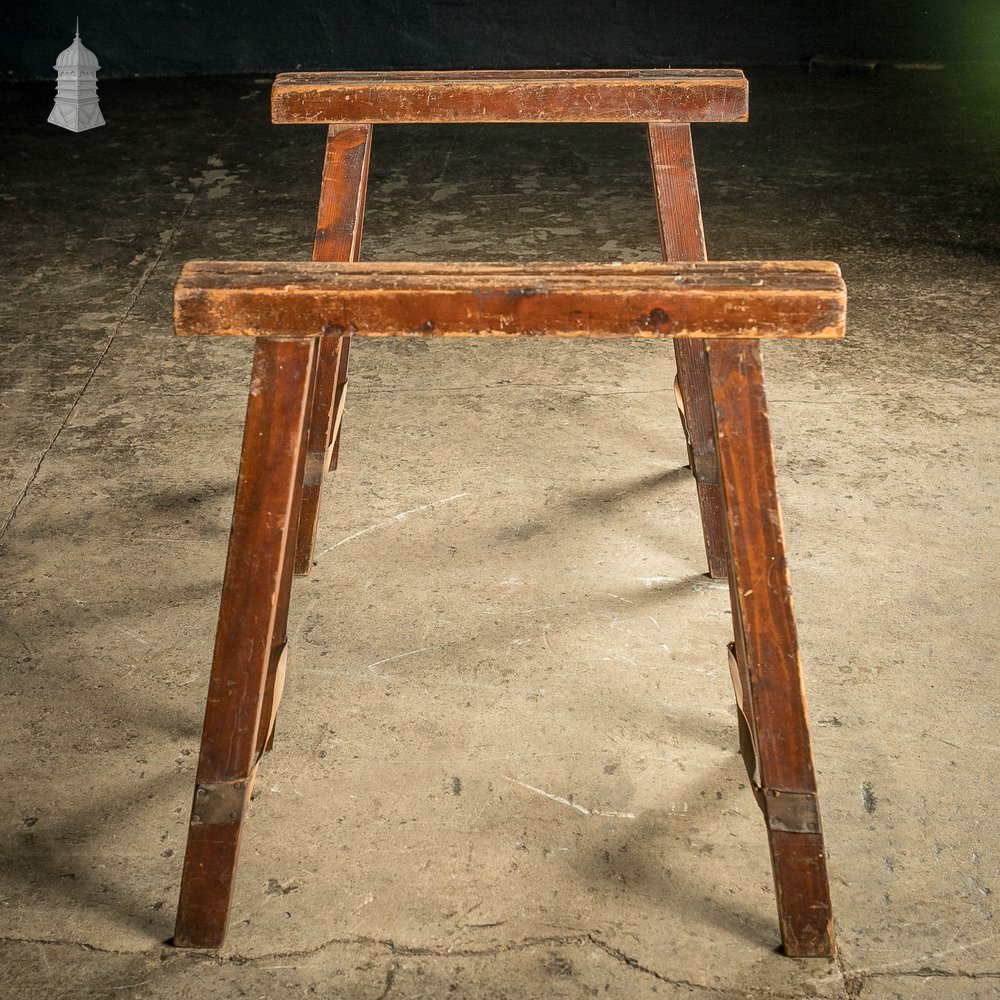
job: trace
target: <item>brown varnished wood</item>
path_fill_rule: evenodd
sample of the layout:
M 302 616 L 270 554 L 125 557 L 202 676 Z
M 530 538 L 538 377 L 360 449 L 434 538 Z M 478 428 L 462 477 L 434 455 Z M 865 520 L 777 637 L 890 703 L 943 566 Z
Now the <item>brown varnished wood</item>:
M 187 844 L 174 942 L 182 947 L 218 947 L 225 938 L 243 818 L 259 753 L 260 720 L 274 643 L 275 619 L 294 512 L 293 503 L 315 351 L 314 339 L 266 339 L 257 342 L 251 379 L 242 453 L 196 782 L 197 786 Z M 242 793 L 234 795 L 232 812 L 206 808 L 205 801 L 226 800 L 228 787 L 242 781 Z M 269 391 L 280 384 L 281 392 Z
M 709 573 L 713 578 L 725 578 L 727 569 L 725 531 L 712 417 L 711 388 L 708 375 L 705 341 L 691 338 L 674 340 L 677 379 L 682 403 L 682 420 L 699 502 Z M 706 252 L 699 192 L 689 124 L 651 123 L 648 127 L 649 147 L 662 256 L 667 261 L 705 261 Z
M 242 821 L 254 772 L 272 719 L 267 706 L 287 610 L 291 530 L 302 469 L 301 439 L 307 423 L 314 346 L 322 336 L 332 337 L 331 318 L 356 325 L 359 333 L 411 328 L 415 301 L 455 324 L 452 332 L 490 330 L 479 314 L 503 305 L 500 336 L 538 330 L 539 316 L 560 308 L 583 320 L 579 336 L 621 335 L 636 324 L 636 309 L 663 310 L 655 319 L 659 336 L 717 335 L 706 343 L 729 555 L 729 576 L 736 634 L 737 680 L 758 799 L 765 811 L 783 944 L 790 956 L 822 956 L 834 950 L 828 884 L 781 526 L 757 337 L 842 335 L 845 295 L 837 266 L 827 263 L 684 263 L 637 265 L 569 265 L 527 268 L 508 265 L 200 264 L 186 268 L 177 288 L 177 332 L 232 333 L 234 324 L 247 323 L 285 337 L 258 339 L 238 489 L 175 941 L 181 945 L 217 946 L 226 932 Z M 186 311 L 184 301 L 201 303 L 194 312 Z
M 345 410 L 346 398 L 346 386 L 348 379 L 348 367 L 351 338 L 348 334 L 337 339 L 341 347 L 341 352 L 338 358 L 338 380 L 333 417 L 331 428 L 331 443 L 325 455 L 324 468 L 324 473 L 337 469 L 341 437 L 340 430 Z
M 682 410 L 701 508 L 711 575 L 729 575 L 735 632 L 734 674 L 741 714 L 741 744 L 767 824 L 783 945 L 790 956 L 829 955 L 833 949 L 828 883 L 780 520 L 757 339 L 773 337 L 823 338 L 843 336 L 845 295 L 837 266 L 821 262 L 707 263 L 689 122 L 746 120 L 747 82 L 738 70 L 546 70 L 427 73 L 316 73 L 279 75 L 271 92 L 274 122 L 330 123 L 312 264 L 193 262 L 185 268 L 174 295 L 177 333 L 258 336 L 240 478 L 175 939 L 179 945 L 217 946 L 226 932 L 242 821 L 260 754 L 270 747 L 284 661 L 292 572 L 311 567 L 322 477 L 337 461 L 352 336 L 491 337 L 673 337 Z M 372 122 L 647 122 L 664 265 L 360 265 L 359 256 Z M 280 529 L 273 513 L 286 511 Z
M 329 127 L 328 132 L 312 260 L 321 261 L 350 261 L 359 259 L 371 146 L 372 129 L 370 124 L 344 128 Z
M 333 420 L 337 405 L 341 359 L 350 341 L 350 336 L 321 337 L 319 341 L 314 390 L 311 403 L 307 445 L 304 453 L 302 494 L 295 538 L 295 554 L 293 566 L 295 575 L 308 575 L 311 570 L 322 494 L 323 479 L 327 469 L 326 457 L 334 431 Z
M 735 341 L 708 343 L 708 356 L 730 557 L 729 578 L 744 705 L 755 738 L 760 801 L 765 808 L 783 945 L 787 954 L 799 957 L 832 955 L 834 944 L 825 851 L 815 798 L 816 786 L 802 676 L 776 484 L 774 460 L 758 342 Z M 777 791 L 808 801 L 815 812 L 814 832 L 776 830 L 767 809 L 768 796 Z
M 783 952 L 791 958 L 830 958 L 837 952 L 823 834 L 791 833 L 767 829 Z
M 355 261 L 359 259 L 371 146 L 372 128 L 369 124 L 339 129 L 331 125 L 328 131 L 313 255 L 315 261 Z M 350 337 L 324 337 L 320 344 L 306 455 L 300 514 L 297 527 L 294 569 L 298 575 L 307 575 L 312 567 L 324 475 L 339 449 L 340 429 L 346 395 Z
M 747 83 L 742 71 L 730 69 L 706 70 L 570 70 L 508 71 L 284 73 L 277 76 L 272 89 L 272 121 L 279 124 L 316 123 L 599 122 L 733 122 L 747 119 Z
M 783 337 L 834 338 L 843 335 L 845 290 L 836 265 L 810 262 L 541 265 L 369 264 L 194 262 L 185 265 L 175 290 L 175 328 L 180 335 L 316 336 L 325 335 L 444 337 L 519 337 L 523 336 L 669 338 Z
M 290 509 L 289 529 L 286 538 L 272 632 L 271 649 L 258 728 L 257 743 L 257 758 L 273 748 L 276 719 L 282 693 L 288 656 L 287 644 L 288 640 L 287 627 L 299 532 L 302 528 L 304 500 L 307 485 L 308 443 L 311 439 L 311 421 L 316 419 L 317 367 L 327 338 L 320 338 L 315 343 L 315 352 L 311 363 L 306 402 L 306 415 L 302 429 Z M 283 369 L 271 367 L 262 377 L 262 394 L 280 397 L 285 393 Z

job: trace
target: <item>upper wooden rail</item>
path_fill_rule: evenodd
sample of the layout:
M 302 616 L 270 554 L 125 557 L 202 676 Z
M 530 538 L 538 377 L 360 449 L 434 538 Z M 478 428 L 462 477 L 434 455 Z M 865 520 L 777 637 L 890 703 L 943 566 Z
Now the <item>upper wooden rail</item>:
M 727 122 L 747 120 L 748 84 L 740 69 L 672 70 L 564 70 L 420 72 L 336 72 L 288 73 L 277 75 L 272 90 L 272 121 L 276 123 L 329 123 L 592 122 Z
M 561 265 L 229 262 L 195 261 L 185 264 L 175 289 L 175 328 L 178 335 L 234 335 L 276 337 L 337 336 L 349 331 L 357 336 L 478 337 L 521 336 L 639 338 L 834 338 L 843 336 L 847 294 L 837 265 L 829 262 L 719 262 Z

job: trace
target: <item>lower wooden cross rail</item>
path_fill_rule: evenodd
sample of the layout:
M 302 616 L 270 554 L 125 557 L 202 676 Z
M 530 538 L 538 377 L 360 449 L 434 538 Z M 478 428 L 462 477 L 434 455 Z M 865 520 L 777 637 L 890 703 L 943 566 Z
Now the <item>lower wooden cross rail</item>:
M 791 956 L 829 956 L 834 949 L 828 878 L 775 477 L 774 460 L 758 345 L 764 338 L 837 338 L 844 335 L 846 292 L 835 263 L 801 262 L 534 265 L 191 262 L 185 266 L 175 289 L 175 327 L 179 335 L 251 336 L 256 342 L 238 482 L 174 941 L 179 946 L 218 947 L 226 935 L 242 825 L 259 761 L 270 744 L 284 674 L 290 590 L 309 454 L 318 367 L 348 337 L 546 337 L 653 338 L 697 342 L 706 352 L 735 638 L 729 653 L 739 711 L 740 744 L 769 838 L 783 948 Z

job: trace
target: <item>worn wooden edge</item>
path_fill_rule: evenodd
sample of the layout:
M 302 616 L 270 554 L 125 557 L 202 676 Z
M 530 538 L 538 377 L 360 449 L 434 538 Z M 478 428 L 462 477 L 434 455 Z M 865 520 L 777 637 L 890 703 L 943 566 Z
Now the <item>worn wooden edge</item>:
M 233 262 L 193 261 L 185 265 L 175 288 L 175 328 L 178 335 L 281 337 L 338 336 L 494 337 L 741 338 L 837 338 L 844 335 L 846 292 L 837 265 L 827 262 L 707 262 L 619 264 L 514 265 Z
M 369 280 L 368 276 L 399 275 L 401 279 L 415 279 L 424 276 L 437 280 L 452 277 L 529 275 L 578 276 L 584 279 L 597 275 L 651 275 L 661 278 L 665 275 L 706 278 L 725 275 L 740 276 L 748 283 L 756 281 L 765 274 L 797 275 L 802 274 L 841 276 L 840 266 L 833 261 L 815 260 L 780 261 L 738 260 L 709 260 L 618 262 L 551 262 L 527 264 L 491 261 L 459 262 L 289 261 L 190 260 L 182 266 L 181 276 L 213 275 L 263 276 L 272 281 L 276 276 L 297 275 L 305 279 L 312 272 L 320 282 L 328 280 L 328 275 L 338 274 L 345 279 Z
M 563 70 L 407 72 L 323 72 L 278 74 L 271 89 L 272 121 L 277 124 L 325 123 L 330 124 L 365 123 L 373 124 L 491 122 L 732 122 L 748 120 L 748 86 L 744 74 L 739 69 L 652 70 Z
M 632 68 L 558 69 L 546 68 L 524 69 L 395 70 L 293 71 L 277 74 L 276 81 L 306 82 L 310 81 L 356 83 L 371 82 L 385 84 L 468 81 L 477 83 L 553 81 L 562 82 L 588 82 L 608 80 L 640 81 L 685 79 L 689 78 L 746 80 L 742 69 L 729 67 L 708 68 Z

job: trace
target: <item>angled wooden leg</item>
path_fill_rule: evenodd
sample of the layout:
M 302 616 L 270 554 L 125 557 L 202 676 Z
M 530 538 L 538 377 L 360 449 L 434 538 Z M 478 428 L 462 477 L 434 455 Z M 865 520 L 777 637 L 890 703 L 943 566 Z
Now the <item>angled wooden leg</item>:
M 372 130 L 370 124 L 345 128 L 330 127 L 328 133 L 313 258 L 318 261 L 353 261 L 359 259 Z M 320 346 L 314 399 L 312 405 L 301 508 L 295 550 L 295 573 L 308 576 L 312 566 L 323 478 L 326 471 L 335 467 L 345 400 L 349 338 L 325 338 Z
M 725 530 L 712 417 L 711 388 L 708 377 L 705 340 L 675 339 L 674 345 L 677 368 L 678 403 L 700 507 L 709 573 L 714 578 L 725 579 L 727 570 Z M 666 261 L 697 261 L 706 259 L 700 201 L 689 124 L 650 123 L 648 127 L 649 145 L 662 256 Z
M 277 599 L 270 662 L 258 730 L 258 755 L 272 751 L 277 714 L 282 696 L 288 659 L 287 646 L 288 639 L 287 628 L 297 541 L 297 532 L 289 531 L 286 541 L 286 553 L 282 566 L 282 574 Z M 316 356 L 306 406 L 306 419 L 303 429 L 303 441 L 308 443 L 311 433 L 310 421 L 315 414 L 318 360 L 331 338 L 339 342 L 339 337 L 322 337 L 317 341 Z M 293 525 L 300 524 L 308 452 L 304 445 L 299 449 L 298 464 L 292 501 Z
M 178 909 L 174 943 L 182 947 L 219 947 L 226 934 L 242 824 L 259 756 L 262 710 L 272 668 L 276 618 L 286 563 L 291 554 L 289 536 L 294 530 L 295 500 L 316 348 L 314 339 L 259 339 L 255 352 L 232 525 Z
M 752 782 L 767 825 L 784 953 L 796 957 L 831 956 L 835 950 L 825 851 L 819 812 L 807 714 L 776 485 L 774 460 L 758 342 L 742 340 L 710 342 L 708 356 L 730 557 L 729 580 L 736 638 L 734 676 L 741 718 L 741 744 Z
M 337 469 L 341 436 L 340 430 L 346 402 L 346 392 L 348 376 L 350 350 L 352 339 L 350 332 L 346 332 L 339 340 L 337 363 L 337 378 L 333 409 L 333 417 L 328 445 L 325 455 L 324 473 Z

